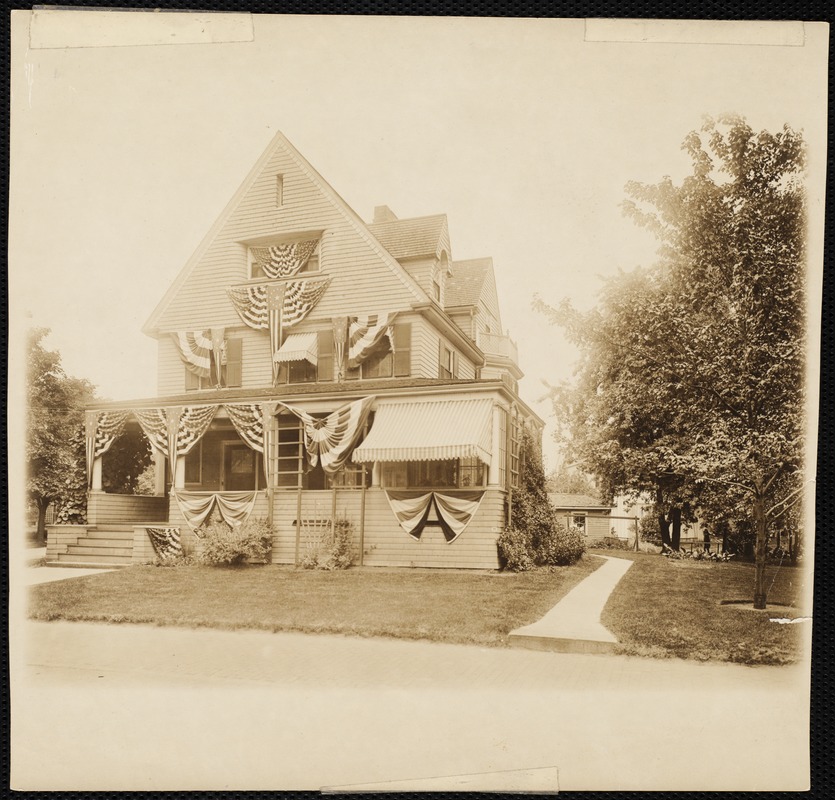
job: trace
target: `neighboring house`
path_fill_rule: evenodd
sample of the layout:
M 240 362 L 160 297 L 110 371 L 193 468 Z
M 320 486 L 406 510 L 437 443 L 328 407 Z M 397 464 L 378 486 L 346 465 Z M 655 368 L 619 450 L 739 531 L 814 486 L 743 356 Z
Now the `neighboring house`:
M 282 135 L 278 133 L 142 329 L 158 341 L 158 386 L 155 398 L 98 405 L 87 414 L 90 532 L 55 527 L 48 558 L 103 563 L 104 548 L 95 551 L 96 539 L 109 542 L 110 558 L 126 563 L 148 560 L 157 551 L 191 546 L 201 523 L 213 512 L 235 523 L 251 516 L 270 519 L 274 524 L 273 563 L 298 563 L 309 539 L 338 516 L 350 521 L 360 563 L 367 565 L 496 568 L 496 537 L 506 524 L 513 487 L 518 485 L 521 430 L 526 424 L 541 438 L 543 422 L 517 395 L 518 370 L 516 346 L 502 331 L 492 259 L 453 260 L 446 215 L 401 220 L 386 206 L 376 208 L 371 224 L 362 220 Z M 125 425 L 140 425 L 153 446 L 158 469 L 156 497 L 114 496 L 101 490 L 108 451 Z
M 548 500 L 556 510 L 561 522 L 568 526 L 582 530 L 588 539 L 601 539 L 611 535 L 611 506 L 603 504 L 599 499 L 584 494 L 548 493 Z

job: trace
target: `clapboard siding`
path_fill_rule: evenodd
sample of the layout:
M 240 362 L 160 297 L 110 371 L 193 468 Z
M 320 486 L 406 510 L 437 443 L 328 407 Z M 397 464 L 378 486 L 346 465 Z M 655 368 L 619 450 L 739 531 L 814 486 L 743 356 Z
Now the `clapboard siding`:
M 420 377 L 439 378 L 439 342 L 443 341 L 446 346 L 458 353 L 458 378 L 463 379 L 471 379 L 475 377 L 475 365 L 467 358 L 445 337 L 438 333 L 436 329 L 425 320 L 420 319 L 412 326 L 413 345 L 414 349 L 412 360 L 414 374 Z
M 372 488 L 367 491 L 363 564 L 370 566 L 399 566 L 498 569 L 496 540 L 503 526 L 504 493 L 499 490 L 487 490 L 476 514 L 462 534 L 451 543 L 446 543 L 440 528 L 431 525 L 424 528 L 420 541 L 416 541 L 400 527 L 390 507 L 384 489 Z
M 167 525 L 179 527 L 184 551 L 187 554 L 194 552 L 197 548 L 197 540 L 193 531 L 182 513 L 173 492 L 169 497 L 168 508 L 168 520 Z M 257 493 L 250 519 L 266 519 L 268 510 L 266 491 L 260 489 Z M 216 514 L 216 509 L 211 513 Z
M 377 487 L 366 490 L 363 557 L 363 564 L 367 566 L 446 567 L 484 569 L 498 569 L 496 540 L 503 525 L 504 493 L 498 490 L 487 490 L 477 513 L 464 532 L 453 543 L 447 543 L 438 527 L 429 525 L 425 528 L 420 541 L 416 541 L 402 530 L 392 512 L 383 489 Z M 296 560 L 296 528 L 298 491 L 276 491 L 274 518 L 275 534 L 272 555 L 273 563 L 293 564 Z M 331 517 L 333 498 L 331 490 L 301 491 L 302 524 L 299 536 L 299 559 L 304 558 L 309 542 L 316 539 L 317 526 L 311 522 L 320 520 L 319 531 L 324 528 Z M 347 517 L 352 522 L 354 546 L 358 552 L 362 495 L 361 490 L 337 490 L 336 501 L 336 517 Z
M 370 234 L 363 235 L 347 210 L 332 201 L 318 185 L 306 175 L 289 151 L 278 147 L 211 243 L 196 263 L 157 321 L 157 327 L 163 331 L 190 330 L 209 324 L 229 326 L 241 322 L 226 292 L 227 287 L 247 279 L 247 246 L 253 240 L 295 235 L 318 230 L 325 230 L 320 247 L 320 268 L 333 279 L 316 310 L 318 318 L 369 311 L 407 309 L 413 302 L 427 299 L 392 258 L 385 258 L 376 248 Z M 284 175 L 284 204 L 278 209 L 275 202 L 275 177 L 278 173 Z

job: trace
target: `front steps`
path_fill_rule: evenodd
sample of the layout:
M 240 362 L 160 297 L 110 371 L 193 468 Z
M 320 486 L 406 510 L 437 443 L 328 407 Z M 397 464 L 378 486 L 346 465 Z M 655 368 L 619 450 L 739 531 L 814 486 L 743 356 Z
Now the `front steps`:
M 57 555 L 57 561 L 49 562 L 49 565 L 63 567 L 105 568 L 110 569 L 129 566 L 132 562 L 134 530 L 132 525 L 108 524 L 102 528 L 91 528 L 83 535 L 78 536 L 76 544 L 67 544 L 66 551 Z

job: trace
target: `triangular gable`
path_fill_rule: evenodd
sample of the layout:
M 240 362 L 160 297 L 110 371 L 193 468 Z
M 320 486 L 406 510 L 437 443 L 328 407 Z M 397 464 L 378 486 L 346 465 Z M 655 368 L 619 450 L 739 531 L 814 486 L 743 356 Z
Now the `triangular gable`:
M 320 258 L 324 270 L 334 279 L 317 307 L 317 317 L 380 310 L 400 310 L 428 301 L 427 295 L 369 231 L 365 224 L 280 132 L 275 136 L 199 246 L 169 288 L 142 329 L 146 334 L 154 336 L 161 332 L 203 327 L 241 324 L 226 291 L 226 287 L 249 279 L 247 246 L 298 235 L 321 235 Z M 276 175 L 283 175 L 284 203 L 279 206 L 276 199 Z

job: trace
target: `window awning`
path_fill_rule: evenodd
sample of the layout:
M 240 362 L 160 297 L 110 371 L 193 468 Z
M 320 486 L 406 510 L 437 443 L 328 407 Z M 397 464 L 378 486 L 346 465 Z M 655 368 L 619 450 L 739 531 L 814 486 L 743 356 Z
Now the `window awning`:
M 475 457 L 489 466 L 491 458 L 492 418 L 493 401 L 488 399 L 472 400 L 452 400 L 382 404 L 378 406 L 371 429 L 363 442 L 353 453 L 353 461 L 360 463 L 376 461 L 417 461 Z
M 285 362 L 306 360 L 316 367 L 318 360 L 318 336 L 316 332 L 296 333 L 289 334 L 284 342 L 274 356 L 274 362 Z

